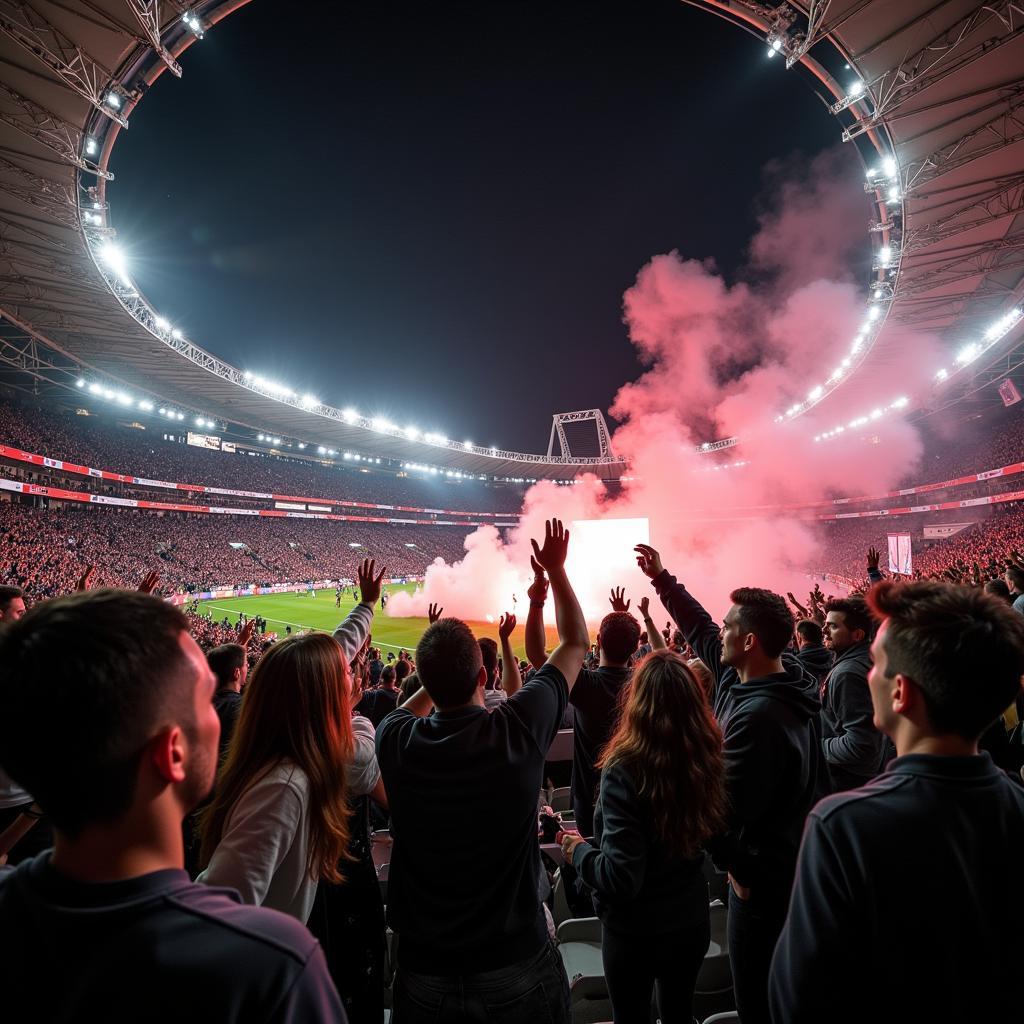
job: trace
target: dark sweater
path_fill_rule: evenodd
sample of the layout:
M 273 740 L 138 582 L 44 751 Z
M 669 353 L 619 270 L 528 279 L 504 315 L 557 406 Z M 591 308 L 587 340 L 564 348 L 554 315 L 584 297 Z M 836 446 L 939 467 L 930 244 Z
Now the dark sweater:
M 796 650 L 795 656 L 801 663 L 819 682 L 827 676 L 833 665 L 832 652 L 821 644 L 808 644 Z
M 221 1024 L 269 1022 L 338 1022 L 346 1020 L 319 946 L 304 926 L 289 916 L 265 908 L 242 905 L 235 891 L 192 883 L 183 870 L 164 870 L 117 882 L 86 884 L 63 877 L 51 867 L 49 851 L 13 869 L 0 869 L 0 986 L 4 991 L 5 1019 L 57 1023 L 99 1020 L 111 1024 L 145 1021 L 155 1024 L 178 1024 L 184 1018 Z
M 764 899 L 784 900 L 788 896 L 805 819 L 811 808 L 830 788 L 821 742 L 817 682 L 792 655 L 783 655 L 784 672 L 741 683 L 735 669 L 722 664 L 719 628 L 700 604 L 666 570 L 652 581 L 664 605 L 715 681 L 714 709 L 722 730 L 727 792 L 731 809 L 729 831 L 709 845 L 717 866 L 730 872 L 739 884 L 758 888 Z
M 1024 958 L 1024 893 L 1017 881 L 1024 858 L 1024 790 L 995 768 L 987 754 L 975 757 L 905 756 L 892 761 L 884 774 L 860 789 L 824 799 L 808 817 L 789 914 L 775 953 L 770 982 L 772 1017 L 777 1024 L 927 1021 L 933 1024 L 1018 1020 L 1021 1015 L 1018 977 Z
M 606 769 L 601 775 L 600 792 L 594 815 L 594 841 L 575 848 L 572 862 L 585 884 L 593 891 L 595 908 L 604 925 L 614 931 L 647 936 L 681 929 L 707 919 L 709 914 L 708 886 L 703 874 L 703 856 L 690 860 L 671 855 L 655 831 L 653 813 L 649 803 L 637 794 L 635 781 L 629 771 L 620 764 Z
M 820 690 L 823 751 L 837 788 L 853 788 L 863 784 L 880 773 L 893 753 L 885 736 L 874 727 L 872 703 L 867 678 L 872 666 L 869 641 L 863 641 L 852 646 L 838 655 L 831 671 L 823 682 Z

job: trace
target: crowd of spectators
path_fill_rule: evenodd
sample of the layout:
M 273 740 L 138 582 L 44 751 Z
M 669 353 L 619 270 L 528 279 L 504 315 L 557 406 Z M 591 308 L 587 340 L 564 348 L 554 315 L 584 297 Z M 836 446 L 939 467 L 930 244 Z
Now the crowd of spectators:
M 113 418 L 113 412 L 105 409 L 85 416 L 56 407 L 0 401 L 0 443 L 77 464 L 155 480 L 309 497 L 469 511 L 518 512 L 522 502 L 522 486 L 468 478 L 400 476 L 401 466 L 363 471 L 343 462 L 334 466 L 290 451 L 289 456 L 242 452 L 226 453 L 184 444 L 186 430 L 149 416 L 143 428 L 126 424 L 142 421 Z M 175 441 L 164 440 L 165 433 L 175 436 Z
M 41 508 L 15 502 L 0 501 L 0 581 L 20 586 L 35 599 L 70 592 L 89 564 L 97 566 L 98 585 L 131 586 L 155 566 L 166 592 L 194 592 L 235 585 L 265 585 L 352 577 L 353 567 L 366 550 L 384 559 L 395 577 L 420 576 L 438 556 L 451 563 L 462 556 L 467 528 L 338 523 L 332 521 L 179 514 L 166 514 L 101 507 Z

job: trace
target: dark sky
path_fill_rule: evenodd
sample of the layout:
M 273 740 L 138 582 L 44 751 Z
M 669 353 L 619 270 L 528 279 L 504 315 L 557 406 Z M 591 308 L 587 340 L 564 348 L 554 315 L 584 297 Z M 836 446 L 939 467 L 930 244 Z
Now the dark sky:
M 114 223 L 144 294 L 194 341 L 228 360 L 334 404 L 477 443 L 537 451 L 546 446 L 552 412 L 609 405 L 618 386 L 640 372 L 621 320 L 622 294 L 651 255 L 677 248 L 686 256 L 712 257 L 728 275 L 743 263 L 764 163 L 797 150 L 810 155 L 837 141 L 838 126 L 798 74 L 766 59 L 764 44 L 716 18 L 671 0 L 561 0 L 323 3 L 315 16 L 269 0 L 256 0 L 217 25 L 182 57 L 183 79 L 164 73 L 134 114 L 112 153 L 110 198 Z

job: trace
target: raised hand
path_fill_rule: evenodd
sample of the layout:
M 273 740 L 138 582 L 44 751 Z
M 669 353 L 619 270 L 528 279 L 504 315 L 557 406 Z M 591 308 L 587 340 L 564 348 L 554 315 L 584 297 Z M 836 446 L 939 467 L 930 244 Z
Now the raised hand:
M 541 604 L 545 603 L 547 596 L 549 583 L 544 573 L 543 567 L 531 555 L 531 565 L 534 571 L 534 577 L 533 581 L 528 589 L 527 594 L 531 604 Z
M 358 587 L 362 603 L 374 606 L 380 598 L 382 590 L 382 580 L 386 571 L 383 566 L 377 574 L 375 559 L 368 558 L 363 560 L 357 572 Z
M 659 552 L 649 545 L 641 544 L 635 546 L 634 550 L 637 554 L 637 563 L 642 572 L 651 579 L 657 577 L 664 569 Z
M 502 642 L 507 641 L 516 627 L 516 616 L 511 613 L 506 613 L 500 617 L 499 624 L 499 636 Z
M 536 540 L 530 540 L 533 547 L 535 561 L 544 569 L 549 572 L 563 567 L 566 559 L 570 535 L 559 519 L 553 518 L 545 523 L 545 535 L 543 547 L 538 546 Z
M 434 624 L 441 618 L 444 609 L 435 603 L 431 603 L 428 607 L 428 616 L 429 624 Z
M 85 591 L 91 588 L 95 574 L 95 564 L 89 564 L 80 578 L 76 586 L 76 591 Z
M 246 648 L 254 633 L 256 624 L 254 619 L 250 617 L 239 630 L 236 643 Z
M 160 576 L 158 572 L 154 571 L 150 571 L 140 583 L 137 589 L 139 593 L 152 594 L 159 583 Z
M 869 571 L 873 570 L 877 571 L 879 569 L 880 553 L 874 546 L 868 548 L 867 559 L 867 567 Z
M 650 618 L 649 614 L 650 600 L 646 595 L 639 600 L 638 605 L 639 610 L 642 616 L 645 621 Z
M 792 592 L 788 592 L 787 597 L 792 605 L 801 616 L 805 618 L 809 617 L 807 609 L 796 599 Z
M 614 612 L 626 612 L 630 608 L 631 600 L 623 600 L 624 596 L 624 588 L 619 587 L 611 589 L 610 599 L 610 603 Z

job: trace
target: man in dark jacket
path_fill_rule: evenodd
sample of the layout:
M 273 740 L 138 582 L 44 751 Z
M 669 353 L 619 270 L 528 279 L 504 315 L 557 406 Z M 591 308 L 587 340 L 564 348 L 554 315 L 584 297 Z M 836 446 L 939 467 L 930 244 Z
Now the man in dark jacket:
M 819 692 L 821 704 L 822 743 L 834 792 L 858 788 L 880 773 L 892 752 L 885 738 L 874 726 L 871 699 L 867 680 L 872 664 L 870 650 L 872 623 L 866 603 L 861 598 L 833 598 L 827 603 L 824 628 L 828 643 L 835 655 L 835 661 Z
M 823 628 L 813 619 L 802 619 L 797 622 L 795 632 L 797 649 L 796 656 L 801 663 L 820 683 L 832 668 L 833 660 L 831 651 L 823 645 Z
M 731 593 L 732 605 L 720 630 L 702 606 L 663 568 L 658 551 L 646 545 L 638 545 L 638 562 L 685 638 L 710 671 L 715 684 L 714 710 L 722 729 L 727 791 L 731 808 L 730 831 L 711 846 L 716 863 L 731 874 L 728 939 L 738 1010 L 745 1024 L 768 1022 L 767 979 L 773 950 L 784 921 L 801 836 L 807 814 L 816 801 L 828 791 L 827 773 L 821 745 L 817 683 L 793 655 L 782 655 L 792 635 L 792 617 L 783 598 L 766 590 L 745 587 Z
M 1021 1018 L 1019 987 L 1010 982 L 1024 960 L 1024 890 L 1017 884 L 1024 855 L 1024 791 L 978 750 L 978 736 L 1019 693 L 1024 664 L 1024 622 L 1009 606 L 974 589 L 935 581 L 881 583 L 867 597 L 882 625 L 874 642 L 874 665 L 868 678 L 876 722 L 894 742 L 898 755 L 880 777 L 854 792 L 831 795 L 812 810 L 807 821 L 789 913 L 772 963 L 770 1006 L 776 1024 L 1012 1021 Z

